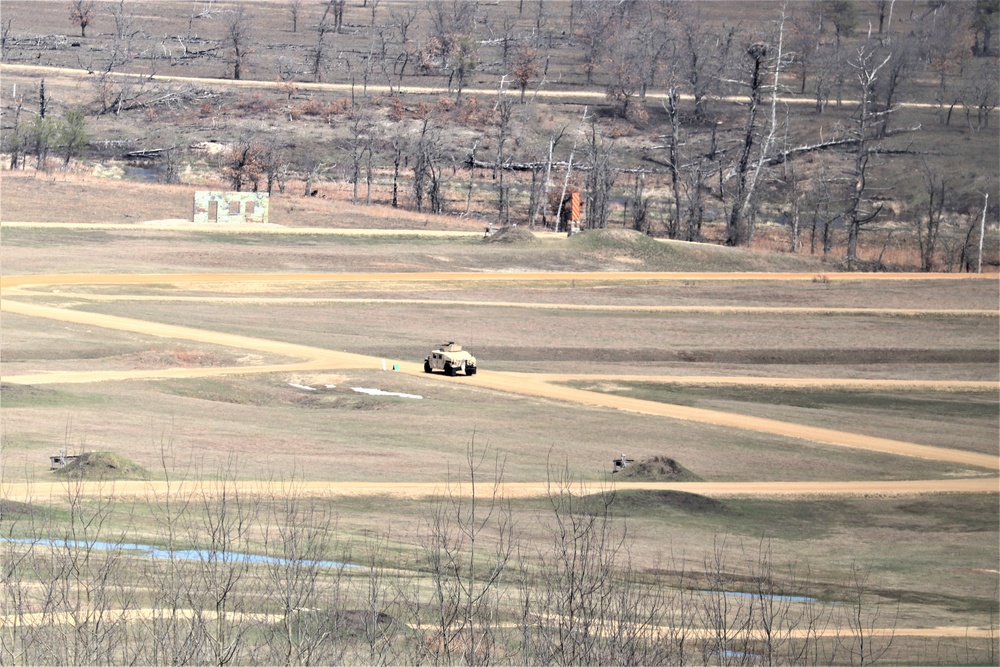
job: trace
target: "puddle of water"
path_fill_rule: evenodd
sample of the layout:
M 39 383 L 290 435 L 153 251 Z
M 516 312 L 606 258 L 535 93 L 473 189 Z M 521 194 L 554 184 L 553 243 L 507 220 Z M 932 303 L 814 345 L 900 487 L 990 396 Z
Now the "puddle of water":
M 424 398 L 420 395 L 410 394 L 406 393 L 385 391 L 375 388 L 355 387 L 351 387 L 351 390 L 357 393 L 362 393 L 377 396 L 392 396 L 404 398 L 419 399 Z
M 740 651 L 725 650 L 721 651 L 712 651 L 707 654 L 711 656 L 719 656 L 727 658 L 748 659 L 754 659 L 754 660 L 763 658 L 764 656 L 760 654 L 742 652 Z
M 783 600 L 793 602 L 818 602 L 815 598 L 803 596 L 777 595 L 769 595 L 768 598 L 776 600 Z M 723 591 L 701 590 L 698 593 L 707 594 L 714 594 L 720 592 L 725 595 L 737 597 L 757 597 L 757 593 L 751 593 L 735 591 Z
M 356 393 L 361 393 L 374 396 L 385 396 L 415 399 L 423 399 L 423 396 L 408 393 L 385 391 L 377 388 L 357 387 L 350 387 L 350 390 Z M 294 388 L 306 391 L 318 391 L 317 387 L 289 382 L 288 385 Z M 337 385 L 326 384 L 323 389 L 330 390 L 335 389 Z
M 165 165 L 158 163 L 134 163 L 126 165 L 123 170 L 126 178 L 130 180 L 152 183 L 166 182 L 167 177 L 167 169 Z
M 167 559 L 172 557 L 179 560 L 186 560 L 210 562 L 288 565 L 297 565 L 305 567 L 353 568 L 359 566 L 333 561 L 290 561 L 285 559 L 255 554 L 209 550 L 171 550 L 152 546 L 128 543 L 86 542 L 67 540 L 58 540 L 34 538 L 0 538 L 0 542 L 70 548 L 88 548 L 107 551 L 114 550 L 133 552 L 137 555 L 158 559 Z

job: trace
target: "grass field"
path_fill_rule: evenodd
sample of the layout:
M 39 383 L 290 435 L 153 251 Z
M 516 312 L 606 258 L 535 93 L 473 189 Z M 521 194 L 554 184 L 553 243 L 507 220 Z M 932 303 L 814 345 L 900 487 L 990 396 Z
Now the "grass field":
M 943 480 L 996 474 L 992 470 L 862 450 L 484 388 L 464 379 L 382 371 L 377 362 L 414 364 L 440 339 L 461 340 L 477 353 L 483 373 L 572 374 L 571 387 L 950 448 L 995 455 L 998 429 L 997 280 L 838 280 L 836 275 L 769 256 L 716 248 L 727 271 L 798 268 L 817 280 L 700 280 L 697 275 L 621 284 L 610 280 L 398 282 L 233 282 L 48 285 L 4 290 L 4 299 L 366 355 L 371 367 L 255 373 L 253 366 L 298 362 L 286 355 L 4 313 L 2 330 L 3 400 L 3 484 L 47 481 L 49 456 L 59 451 L 110 450 L 149 470 L 149 482 L 208 479 L 381 483 L 456 482 L 466 476 L 469 445 L 500 457 L 507 482 L 543 482 L 555 475 L 570 478 L 581 514 L 599 516 L 605 503 L 593 493 L 617 483 L 611 459 L 669 457 L 705 482 L 864 481 Z M 842 605 L 853 596 L 852 573 L 865 568 L 865 600 L 892 615 L 878 621 L 883 628 L 995 627 L 998 494 L 707 497 L 671 491 L 620 491 L 613 505 L 615 526 L 628 524 L 628 571 L 669 590 L 719 586 L 712 572 L 725 572 L 728 586 L 747 591 L 763 544 L 783 590 Z M 625 268 L 644 270 L 708 268 L 702 248 L 685 244 L 651 246 L 627 235 L 584 235 L 499 247 L 474 238 L 210 234 L 184 230 L 32 228 L 3 225 L 4 274 L 269 272 L 393 272 Z M 435 501 L 364 495 L 302 501 L 337 522 L 326 557 L 380 547 L 378 562 L 422 576 L 433 568 L 425 553 Z M 3 529 L 9 537 L 60 536 L 75 516 L 102 516 L 106 532 L 136 543 L 177 544 L 162 533 L 162 507 L 85 499 L 77 507 L 70 496 L 4 506 Z M 900 660 L 988 661 L 996 641 L 989 632 L 960 640 L 897 636 L 890 655 Z M 543 555 L 555 527 L 549 499 L 516 499 L 510 507 L 521 549 Z M 760 388 L 753 378 L 910 381 L 895 388 Z M 17 376 L 79 371 L 132 372 L 139 376 L 118 381 L 22 384 Z M 271 553 L 263 522 L 241 544 L 250 551 Z M 142 374 L 166 370 L 198 370 L 203 376 L 143 379 Z M 675 379 L 687 377 L 744 378 L 746 383 L 721 386 Z M 352 386 L 422 396 L 418 399 L 362 394 Z M 272 496 L 260 506 L 273 514 L 286 501 Z M 986 383 L 976 390 L 947 386 L 958 381 Z M 213 370 L 235 367 L 249 373 L 212 376 Z M 499 534 L 490 526 L 482 538 L 492 544 Z
M 683 159 L 710 153 L 701 244 L 664 240 L 672 199 L 664 164 L 670 126 L 663 103 L 668 80 L 689 93 L 684 20 L 695 20 L 705 47 L 734 24 L 736 40 L 768 39 L 783 6 L 772 2 L 663 3 L 673 11 L 657 39 L 670 45 L 638 114 L 621 119 L 606 96 L 607 61 L 585 77 L 586 24 L 621 2 L 477 2 L 475 63 L 461 104 L 434 45 L 437 24 L 473 3 L 348 0 L 342 28 L 329 33 L 321 83 L 308 72 L 326 2 L 99 2 L 84 38 L 63 0 L 3 0 L 3 151 L 30 134 L 44 81 L 50 119 L 84 111 L 89 151 L 64 165 L 60 154 L 0 170 L 0 562 L 0 664 L 838 664 L 999 664 L 1000 651 L 1000 282 L 997 278 L 995 58 L 967 55 L 972 3 L 892 3 L 893 66 L 905 57 L 891 128 L 871 160 L 869 200 L 886 211 L 861 234 L 861 260 L 902 272 L 920 267 L 916 238 L 935 178 L 945 204 L 936 275 L 842 273 L 847 234 L 835 214 L 845 209 L 853 153 L 823 150 L 763 171 L 757 232 L 751 248 L 723 248 L 728 187 L 721 183 L 741 144 L 746 107 L 740 72 L 720 69 L 709 119 L 698 121 L 688 96 L 682 102 Z M 505 160 L 541 161 L 560 132 L 554 160 L 575 159 L 571 185 L 584 186 L 584 125 L 614 145 L 615 168 L 648 170 L 649 236 L 627 229 L 636 174 L 617 173 L 608 228 L 568 236 L 528 223 L 529 194 L 539 173 L 468 168 L 465 159 L 498 160 L 500 87 L 510 84 L 506 38 L 532 45 L 545 68 L 511 110 Z M 284 152 L 285 181 L 270 196 L 270 225 L 201 228 L 190 223 L 195 190 L 224 189 L 226 151 L 247 136 Z M 845 135 L 854 125 L 853 89 L 818 113 L 812 90 L 835 74 L 810 61 L 805 93 L 793 81 L 781 90 L 781 140 L 791 147 Z M 437 146 L 445 216 L 417 212 L 412 183 L 418 133 L 427 117 Z M 353 206 L 351 123 L 361 116 L 373 123 L 371 204 Z M 476 377 L 425 375 L 420 364 L 433 345 L 459 341 L 480 359 Z M 244 80 L 234 82 L 224 28 L 241 6 L 254 16 L 254 40 Z M 885 3 L 865 2 L 843 51 L 853 57 Z M 962 274 L 988 192 L 982 275 Z M 145 81 L 101 73 L 131 27 L 127 71 L 157 75 Z M 786 46 L 813 27 L 813 3 L 791 3 Z M 810 249 L 808 218 L 833 215 L 831 253 Z M 95 453 L 86 472 L 50 471 L 50 455 Z M 505 185 L 515 228 L 485 239 Z M 101 86 L 135 96 L 133 108 L 99 114 Z M 945 123 L 947 99 L 985 94 L 985 122 L 960 103 Z M 403 158 L 399 208 L 390 207 L 394 138 Z M 801 247 L 792 253 L 787 217 L 801 206 Z M 380 38 L 393 74 L 406 57 L 406 76 L 375 73 Z M 829 56 L 835 35 L 828 20 L 812 40 Z M 928 59 L 943 39 L 956 47 L 936 71 Z

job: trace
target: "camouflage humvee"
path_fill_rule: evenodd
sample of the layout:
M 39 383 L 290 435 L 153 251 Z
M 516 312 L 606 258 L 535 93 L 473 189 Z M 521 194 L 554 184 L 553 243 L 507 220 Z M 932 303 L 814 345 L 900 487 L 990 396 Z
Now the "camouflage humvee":
M 468 376 L 475 375 L 477 371 L 477 362 L 475 357 L 468 352 L 463 350 L 461 346 L 453 342 L 449 342 L 439 346 L 439 348 L 433 351 L 425 358 L 424 371 L 430 373 L 435 370 L 443 370 L 446 375 L 453 376 L 460 372 Z

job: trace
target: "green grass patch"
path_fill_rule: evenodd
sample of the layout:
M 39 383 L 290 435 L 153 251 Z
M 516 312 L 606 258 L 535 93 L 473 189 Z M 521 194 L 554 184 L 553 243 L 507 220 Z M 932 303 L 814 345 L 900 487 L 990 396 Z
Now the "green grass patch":
M 693 386 L 670 383 L 617 382 L 618 389 L 595 387 L 592 383 L 574 382 L 568 384 L 577 388 L 619 395 L 625 395 L 644 400 L 695 407 L 709 407 L 718 401 L 789 406 L 820 410 L 848 408 L 892 412 L 928 417 L 981 419 L 995 417 L 1000 403 L 1000 392 L 924 392 L 860 391 L 840 389 L 791 389 L 768 387 Z
M 2 235 L 2 243 L 9 247 L 51 247 L 61 245 L 104 245 L 120 239 L 119 235 L 104 230 L 86 229 L 21 227 L 4 227 Z
M 474 236 L 456 236 L 452 237 L 431 235 L 380 233 L 375 235 L 362 233 L 314 234 L 196 232 L 191 234 L 191 241 L 205 244 L 274 247 L 310 247 L 323 245 L 338 246 L 404 246 L 408 249 L 413 246 L 441 246 L 445 248 L 456 245 L 471 246 L 480 244 L 480 239 Z
M 97 406 L 107 402 L 103 397 L 93 394 L 82 394 L 38 386 L 3 383 L 0 387 L 3 408 L 55 408 Z
M 716 499 L 678 491 L 617 491 L 612 495 L 611 513 L 620 518 L 666 522 L 673 528 L 693 528 L 718 534 L 729 534 L 756 539 L 763 537 L 794 542 L 821 539 L 841 530 L 857 531 L 880 530 L 944 533 L 987 533 L 995 530 L 999 519 L 996 494 L 958 494 L 941 497 L 872 499 L 864 498 L 777 499 L 743 498 Z M 605 494 L 591 494 L 577 498 L 574 507 L 579 513 L 594 514 L 604 511 Z M 547 507 L 547 501 L 532 500 L 524 502 L 531 507 Z
M 728 529 L 734 533 L 778 538 L 791 541 L 819 537 L 835 530 L 848 529 L 854 531 L 884 529 L 896 531 L 939 533 L 978 533 L 995 531 L 999 519 L 996 494 L 955 494 L 946 496 L 877 499 L 857 498 L 830 498 L 799 500 L 757 499 L 730 499 L 725 501 Z
M 938 532 L 995 532 L 998 524 L 998 498 L 996 494 L 982 494 L 980 495 L 949 495 L 933 498 L 924 497 L 907 501 L 900 501 L 895 507 L 909 523 L 913 530 L 923 529 Z

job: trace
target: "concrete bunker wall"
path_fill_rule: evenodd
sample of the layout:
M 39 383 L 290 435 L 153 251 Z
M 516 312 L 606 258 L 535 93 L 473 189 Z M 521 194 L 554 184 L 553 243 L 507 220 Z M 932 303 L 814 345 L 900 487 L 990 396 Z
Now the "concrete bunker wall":
M 205 191 L 195 191 L 193 223 L 222 224 L 245 223 L 267 223 L 269 216 L 269 195 L 265 192 Z

